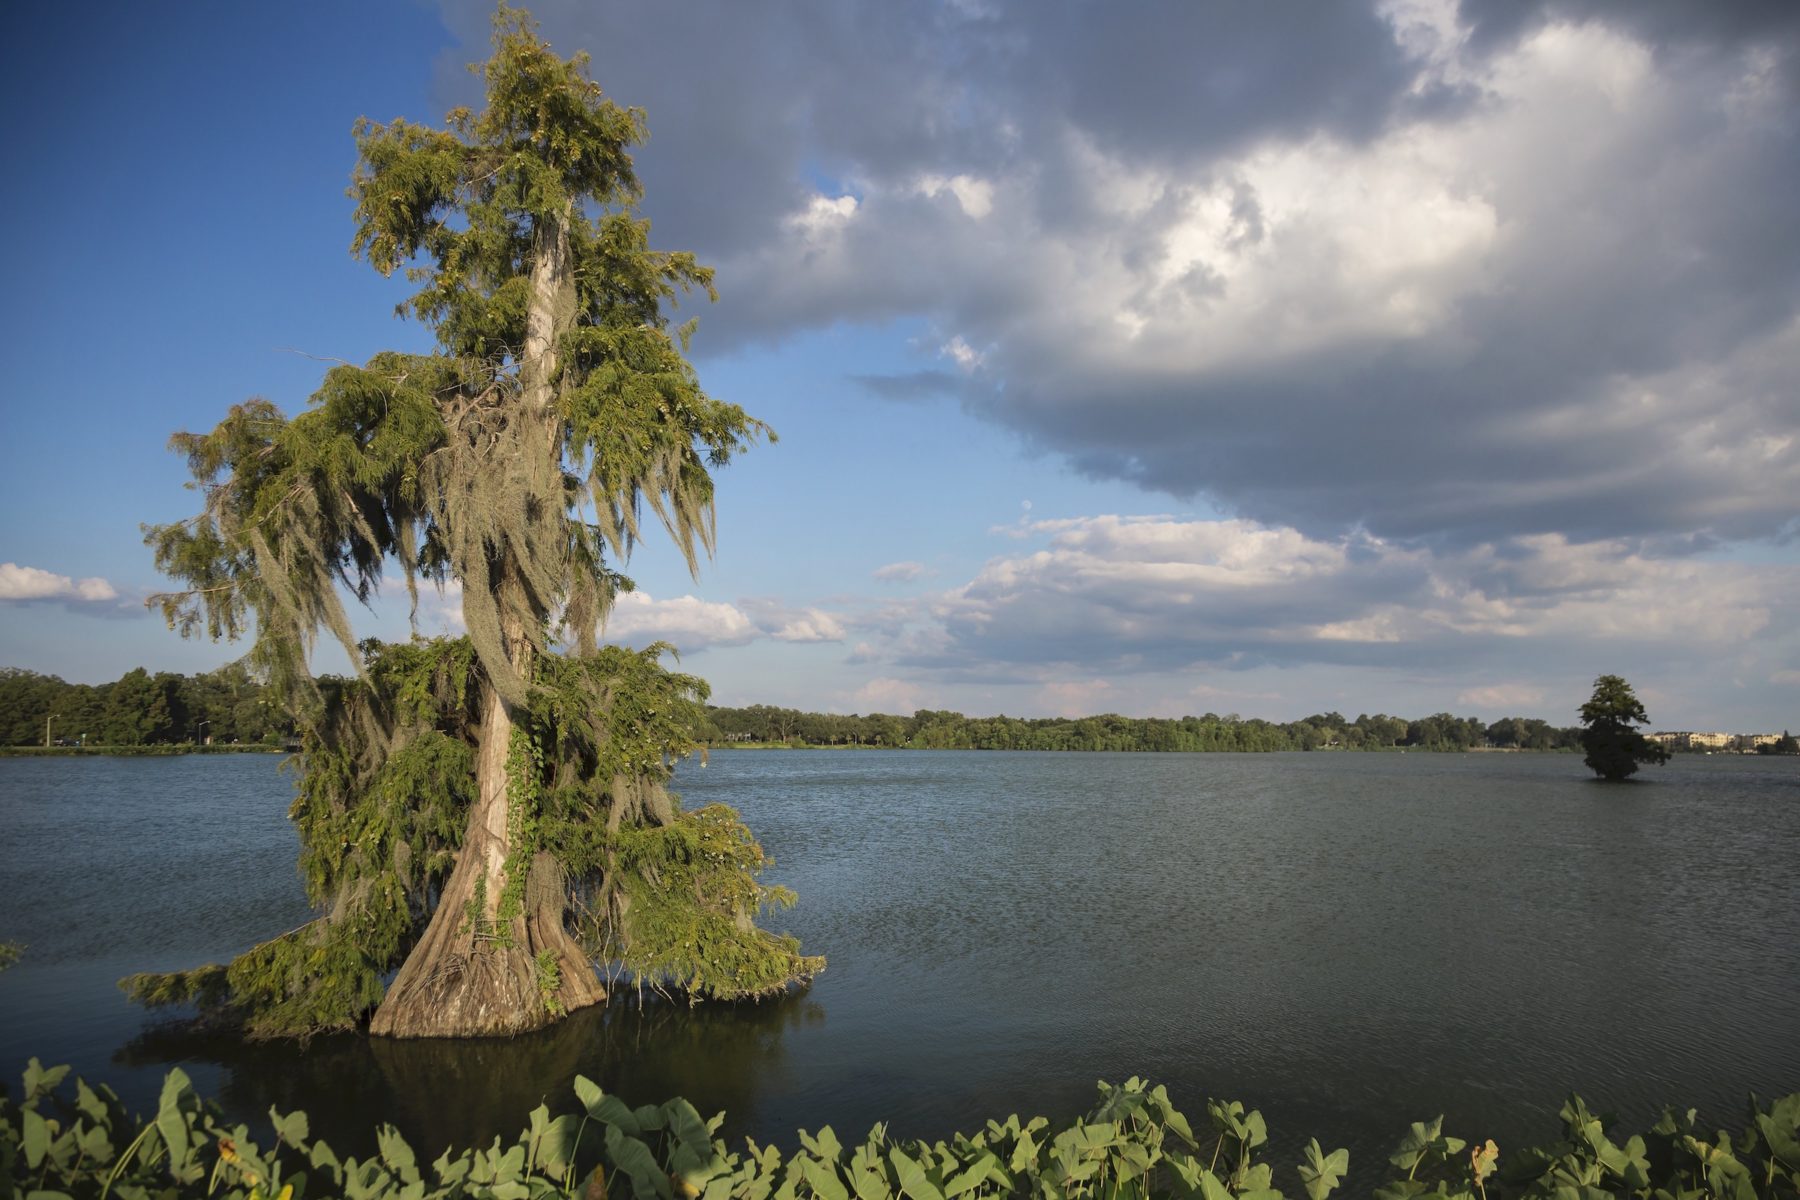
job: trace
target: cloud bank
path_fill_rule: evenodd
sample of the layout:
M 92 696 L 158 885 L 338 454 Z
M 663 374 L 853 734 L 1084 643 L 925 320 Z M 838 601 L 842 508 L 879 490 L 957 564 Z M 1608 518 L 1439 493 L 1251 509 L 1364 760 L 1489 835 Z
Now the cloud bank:
M 1217 4 L 837 6 L 699 4 L 631 13 L 568 2 L 537 6 L 553 40 L 594 50 L 596 76 L 617 99 L 647 107 L 656 139 L 640 156 L 659 239 L 717 263 L 724 302 L 704 316 L 702 350 L 852 321 L 922 318 L 936 330 L 914 373 L 865 381 L 892 396 L 944 395 L 1096 478 L 1120 479 L 1319 538 L 1350 532 L 1468 546 L 1520 537 L 1728 540 L 1793 537 L 1799 503 L 1800 232 L 1790 198 L 1800 192 L 1800 27 L 1792 4 L 1703 6 L 1390 2 L 1318 6 Z M 476 42 L 488 10 L 457 2 L 451 22 Z M 666 70 L 672 45 L 691 69 Z
M 1420 712 L 1456 706 L 1488 716 L 1556 714 L 1594 677 L 1621 662 L 1638 663 L 1646 696 L 1703 711 L 1737 705 L 1767 721 L 1789 699 L 1800 658 L 1800 565 L 1651 557 L 1629 539 L 1572 540 L 1561 534 L 1524 535 L 1461 547 L 1430 548 L 1356 532 L 1328 537 L 1242 519 L 1100 515 L 1028 522 L 991 531 L 1008 546 L 961 584 L 901 600 L 871 597 L 840 601 L 832 617 L 856 642 L 843 663 L 861 683 L 840 693 L 849 706 L 903 697 L 938 706 L 968 695 L 999 697 L 1013 711 L 1076 713 L 1118 707 L 1140 715 L 1224 706 L 1290 719 L 1320 707 L 1320 680 L 1351 681 L 1352 704 Z

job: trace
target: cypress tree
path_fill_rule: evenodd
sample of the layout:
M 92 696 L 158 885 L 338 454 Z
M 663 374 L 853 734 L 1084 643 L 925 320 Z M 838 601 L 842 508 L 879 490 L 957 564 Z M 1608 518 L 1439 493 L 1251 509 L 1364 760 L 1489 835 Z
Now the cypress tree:
M 1620 782 L 1637 772 L 1640 763 L 1660 764 L 1667 761 L 1667 752 L 1662 745 L 1651 741 L 1636 727 L 1650 723 L 1645 710 L 1631 687 L 1622 677 L 1608 674 L 1596 678 L 1592 697 L 1579 709 L 1582 722 L 1580 740 L 1585 752 L 1584 763 L 1606 782 Z
M 769 432 L 740 408 L 706 395 L 685 355 L 691 325 L 671 330 L 668 311 L 683 292 L 712 293 L 711 272 L 688 254 L 651 250 L 629 149 L 645 137 L 643 112 L 614 105 L 588 77 L 586 56 L 557 57 L 522 10 L 499 8 L 482 110 L 452 110 L 444 127 L 358 121 L 353 254 L 420 285 L 400 309 L 436 332 L 434 354 L 387 353 L 329 371 L 307 409 L 290 420 L 265 400 L 238 404 L 211 433 L 174 436 L 207 500 L 195 519 L 145 531 L 159 567 L 186 587 L 157 598 L 170 624 L 187 635 L 254 638 L 250 662 L 287 697 L 303 734 L 293 814 L 302 838 L 301 868 L 319 916 L 223 965 L 124 981 L 146 1003 L 192 1001 L 242 1017 L 252 1035 L 283 1036 L 359 1026 L 390 1036 L 482 1036 L 531 1030 L 608 996 L 607 975 L 692 998 L 764 996 L 811 977 L 824 963 L 753 924 L 760 910 L 793 897 L 756 881 L 765 856 L 736 813 L 722 805 L 684 812 L 665 787 L 674 761 L 691 750 L 705 684 L 663 666 L 664 645 L 638 653 L 596 643 L 647 506 L 695 568 L 714 543 L 713 470 Z M 389 644 L 356 641 L 341 591 L 367 602 L 396 569 L 416 606 L 419 583 L 460 585 L 468 637 Z M 308 657 L 321 631 L 338 640 L 358 668 L 350 680 L 314 679 Z

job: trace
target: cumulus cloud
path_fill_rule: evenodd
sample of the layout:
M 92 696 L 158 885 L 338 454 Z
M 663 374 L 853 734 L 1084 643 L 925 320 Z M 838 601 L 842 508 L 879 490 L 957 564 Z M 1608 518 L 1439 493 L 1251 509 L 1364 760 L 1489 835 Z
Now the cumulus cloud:
M 0 564 L 0 602 L 28 603 L 33 602 L 60 602 L 71 608 L 117 608 L 120 597 L 116 588 L 105 579 L 97 577 L 76 579 L 39 568 L 6 562 Z
M 603 628 L 608 639 L 638 645 L 660 640 L 672 643 L 682 652 L 696 652 L 710 647 L 747 644 L 758 636 L 758 629 L 741 610 L 731 604 L 705 601 L 693 596 L 684 596 L 660 601 L 645 592 L 630 592 L 618 596 Z
M 759 632 L 777 641 L 797 643 L 837 642 L 844 640 L 845 630 L 839 619 L 832 614 L 815 607 L 791 608 L 776 601 L 756 600 L 743 602 Z
M 1793 5 L 1603 5 L 1581 0 L 1388 0 L 1307 8 L 1302 21 L 1283 5 L 937 6 L 742 6 L 703 2 L 664 11 L 553 4 L 538 11 L 559 44 L 593 49 L 597 77 L 617 99 L 647 107 L 657 139 L 639 156 L 659 237 L 717 263 L 724 302 L 705 317 L 702 350 L 840 323 L 916 318 L 955 335 L 919 349 L 920 370 L 864 383 L 887 396 L 947 395 L 1092 475 L 1213 502 L 1249 519 L 1328 541 L 1352 531 L 1466 547 L 1553 533 L 1577 543 L 1673 534 L 1736 540 L 1792 534 L 1800 486 L 1800 392 L 1800 235 L 1789 200 L 1800 188 L 1800 28 Z M 735 104 L 706 103 L 650 49 L 674 44 Z M 474 46 L 484 40 L 487 8 L 455 0 L 450 18 Z
M 685 654 L 713 647 L 744 645 L 763 638 L 790 643 L 840 642 L 847 634 L 839 617 L 818 607 L 788 605 L 768 598 L 741 599 L 737 604 L 704 600 L 692 595 L 660 600 L 640 591 L 619 595 L 602 631 L 607 638 L 636 645 L 656 640 L 669 641 Z

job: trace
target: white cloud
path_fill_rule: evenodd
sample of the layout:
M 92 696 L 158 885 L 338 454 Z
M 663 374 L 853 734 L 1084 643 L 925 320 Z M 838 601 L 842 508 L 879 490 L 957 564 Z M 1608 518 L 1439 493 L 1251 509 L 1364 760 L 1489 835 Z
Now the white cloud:
M 885 565 L 872 572 L 872 577 L 880 582 L 898 583 L 914 581 L 928 574 L 928 568 L 922 563 L 915 561 L 902 561 Z
M 796 643 L 834 642 L 842 641 L 845 636 L 843 625 L 835 616 L 815 608 L 808 608 L 798 611 L 785 613 L 764 630 L 775 640 Z
M 790 225 L 809 240 L 831 235 L 840 230 L 855 216 L 859 207 L 859 200 L 853 194 L 834 197 L 812 195 L 804 208 L 789 218 Z
M 78 580 L 38 568 L 7 562 L 0 564 L 0 601 L 61 601 L 77 604 L 99 604 L 117 600 L 120 596 L 115 587 L 103 578 L 91 577 Z
M 940 348 L 940 356 L 951 358 L 964 373 L 972 373 L 984 363 L 985 356 L 967 343 L 960 335 L 955 335 Z
M 645 592 L 631 592 L 618 596 L 603 629 L 605 636 L 613 640 L 638 644 L 659 640 L 669 641 L 685 654 L 714 646 L 742 645 L 755 639 L 760 631 L 743 612 L 731 604 L 706 601 L 690 595 L 659 601 Z

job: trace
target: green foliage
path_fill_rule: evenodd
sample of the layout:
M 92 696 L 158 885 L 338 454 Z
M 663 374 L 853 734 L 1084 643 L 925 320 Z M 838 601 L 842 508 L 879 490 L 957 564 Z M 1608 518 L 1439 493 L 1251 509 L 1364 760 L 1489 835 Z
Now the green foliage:
M 303 746 L 291 815 L 301 836 L 300 869 L 310 898 L 322 915 L 307 925 L 256 946 L 228 965 L 166 975 L 137 975 L 122 982 L 127 993 L 145 1004 L 196 1003 L 209 1017 L 239 1016 L 252 1036 L 300 1035 L 353 1027 L 383 997 L 382 977 L 402 960 L 453 862 L 473 795 L 472 744 L 474 656 L 465 639 L 364 644 L 362 678 L 326 681 Z
M 809 979 L 824 968 L 824 959 L 800 955 L 798 940 L 757 929 L 752 918 L 764 910 L 790 906 L 795 899 L 788 889 L 763 887 L 755 879 L 769 861 L 735 811 L 724 805 L 713 805 L 679 816 L 669 824 L 619 830 L 608 847 L 616 860 L 619 893 L 594 931 L 595 948 L 603 959 L 614 961 L 656 989 L 675 988 L 693 998 L 742 999 L 777 994 L 792 981 Z
M 560 964 L 553 951 L 544 950 L 535 957 L 536 979 L 539 993 L 544 1003 L 554 1014 L 561 1015 L 562 1003 L 559 994 L 562 983 L 562 976 Z
M 13 941 L 0 941 L 0 972 L 17 963 L 22 956 L 26 948 L 24 944 Z
M 539 1197 L 581 1195 L 592 1200 L 987 1200 L 1002 1197 L 1058 1200 L 1281 1200 L 1276 1165 L 1256 1157 L 1267 1136 L 1260 1115 L 1236 1103 L 1208 1102 L 1213 1129 L 1199 1137 L 1163 1089 L 1134 1078 L 1115 1088 L 1102 1083 L 1095 1108 L 1065 1125 L 1014 1116 L 933 1143 L 892 1139 L 878 1124 L 862 1142 L 847 1148 L 830 1127 L 798 1134 L 799 1148 L 790 1154 L 749 1141 L 740 1153 L 716 1136 L 724 1117 L 705 1119 L 684 1099 L 632 1108 L 581 1076 L 573 1084 L 580 1111 L 554 1117 L 540 1104 L 513 1142 L 443 1153 L 427 1165 L 391 1126 L 378 1130 L 376 1155 L 342 1160 L 326 1143 L 312 1140 L 305 1114 L 269 1112 L 268 1135 L 224 1122 L 217 1109 L 199 1099 L 181 1070 L 169 1072 L 156 1113 L 147 1121 L 129 1116 L 111 1089 L 77 1080 L 71 1097 L 66 1066 L 46 1069 L 33 1059 L 18 1100 L 0 1099 L 0 1195 L 281 1197 Z M 1501 1154 L 1491 1140 L 1475 1146 L 1442 1133 L 1441 1120 L 1413 1125 L 1391 1158 L 1388 1178 L 1370 1189 L 1377 1199 L 1536 1200 L 1788 1200 L 1800 1194 L 1800 1093 L 1764 1106 L 1753 1098 L 1741 1133 L 1701 1131 L 1692 1111 L 1667 1110 L 1652 1129 L 1620 1139 L 1575 1096 L 1562 1109 L 1563 1134 L 1555 1143 Z M 1324 1152 L 1314 1138 L 1294 1174 L 1309 1200 L 1323 1200 L 1343 1185 L 1350 1166 L 1347 1150 Z
M 1584 763 L 1605 781 L 1622 781 L 1636 772 L 1640 763 L 1660 764 L 1667 760 L 1667 752 L 1661 745 L 1649 741 L 1636 726 L 1649 724 L 1645 710 L 1628 683 L 1617 675 L 1603 675 L 1596 679 L 1592 696 L 1580 709 L 1582 723 L 1581 741 L 1586 754 Z

